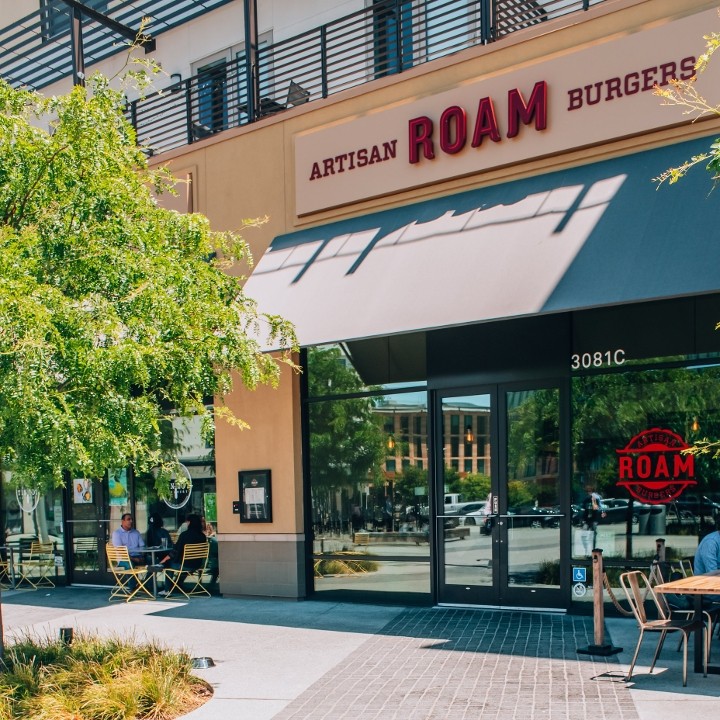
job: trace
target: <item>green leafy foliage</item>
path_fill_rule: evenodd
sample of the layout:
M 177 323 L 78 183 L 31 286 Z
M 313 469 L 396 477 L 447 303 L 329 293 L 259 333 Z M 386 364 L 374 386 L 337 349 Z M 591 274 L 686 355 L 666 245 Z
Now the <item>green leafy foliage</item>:
M 465 501 L 470 501 L 485 500 L 490 492 L 491 488 L 491 482 L 489 476 L 478 473 L 469 473 L 462 477 L 457 473 L 452 473 L 453 480 L 448 484 L 450 492 L 456 493 L 460 493 Z M 451 475 L 451 468 L 446 468 L 446 478 Z
M 408 465 L 395 475 L 393 481 L 394 499 L 396 504 L 404 507 L 419 504 L 427 505 L 428 501 L 428 489 L 429 485 L 428 474 L 428 470 L 411 465 Z M 418 496 L 415 493 L 416 488 L 423 488 L 423 494 Z
M 185 714 L 206 700 L 210 693 L 204 682 L 191 674 L 192 664 L 187 653 L 172 651 L 154 643 L 137 644 L 130 640 L 115 637 L 105 638 L 79 633 L 70 646 L 57 639 L 24 637 L 9 647 L 5 656 L 0 662 L 0 720 L 131 720 L 151 718 L 165 720 Z
M 359 482 L 380 482 L 382 464 L 387 453 L 380 415 L 374 412 L 373 398 L 365 397 L 313 403 L 309 407 L 310 471 L 314 491 L 325 490 Z M 311 397 L 327 393 L 329 388 L 335 393 L 349 394 L 362 391 L 364 387 L 360 379 L 351 367 L 346 363 L 338 347 L 313 348 L 308 351 L 309 383 L 309 393 Z
M 684 107 L 683 113 L 690 116 L 695 120 L 707 117 L 720 115 L 720 105 L 714 105 L 698 92 L 695 83 L 698 75 L 707 70 L 713 55 L 720 45 L 720 33 L 713 32 L 703 37 L 706 42 L 705 52 L 700 55 L 695 64 L 696 74 L 689 80 L 671 79 L 667 87 L 655 86 L 654 93 L 661 98 L 663 105 Z M 720 180 L 720 137 L 710 145 L 709 151 L 693 156 L 679 166 L 669 168 L 653 180 L 660 185 L 665 182 L 673 184 L 679 181 L 695 166 L 704 163 L 714 185 Z
M 169 192 L 175 182 L 165 170 L 151 171 L 122 112 L 124 95 L 101 76 L 95 76 L 86 88 L 76 87 L 67 95 L 49 98 L 13 88 L 0 80 L 0 422 L 0 450 L 4 469 L 13 470 L 13 482 L 30 487 L 61 486 L 65 470 L 77 477 L 102 477 L 106 468 L 133 464 L 141 472 L 164 462 L 161 425 L 170 408 L 182 415 L 207 415 L 207 398 L 221 398 L 232 390 L 235 376 L 248 388 L 279 382 L 279 362 L 291 362 L 290 355 L 274 356 L 263 353 L 257 339 L 262 332 L 292 350 L 295 344 L 292 327 L 280 318 L 260 314 L 254 302 L 243 293 L 239 279 L 225 272 L 228 263 L 250 261 L 247 245 L 237 233 L 213 232 L 206 218 L 198 214 L 182 214 L 158 207 L 156 192 Z

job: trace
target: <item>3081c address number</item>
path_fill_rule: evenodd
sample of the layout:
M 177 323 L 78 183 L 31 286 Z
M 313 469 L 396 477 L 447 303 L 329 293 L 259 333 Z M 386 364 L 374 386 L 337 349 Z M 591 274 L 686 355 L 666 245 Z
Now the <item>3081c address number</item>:
M 576 353 L 571 356 L 571 366 L 572 370 L 621 366 L 625 363 L 626 359 L 624 349 L 619 349 L 591 352 L 585 353 Z

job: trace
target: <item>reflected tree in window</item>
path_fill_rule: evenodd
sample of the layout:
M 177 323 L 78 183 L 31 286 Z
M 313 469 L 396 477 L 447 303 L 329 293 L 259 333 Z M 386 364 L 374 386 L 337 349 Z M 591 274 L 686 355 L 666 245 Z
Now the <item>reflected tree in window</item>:
M 558 471 L 559 443 L 558 392 L 555 388 L 507 393 L 508 407 L 508 505 L 523 509 L 532 504 L 547 507 L 556 507 L 559 503 Z
M 361 494 L 368 486 L 383 483 L 382 467 L 386 457 L 382 418 L 373 412 L 374 402 L 373 397 L 360 397 L 310 403 L 309 411 L 310 459 L 310 480 L 312 489 L 315 530 L 338 531 L 344 529 L 353 504 L 361 505 Z M 330 386 L 334 394 L 350 394 L 367 390 L 338 347 L 309 349 L 308 354 L 308 376 L 310 397 L 326 394 Z
M 655 427 L 669 429 L 680 435 L 690 445 L 709 439 L 720 439 L 720 367 L 675 368 L 579 377 L 573 380 L 574 491 L 581 496 L 583 484 L 592 482 L 605 497 L 617 496 L 617 449 L 623 447 L 638 432 Z M 720 492 L 720 464 L 711 460 L 711 455 L 701 455 L 696 458 L 696 476 L 699 492 Z
M 449 492 L 456 493 L 460 493 L 465 501 L 485 500 L 490 492 L 491 488 L 491 480 L 489 476 L 479 473 L 468 473 L 462 476 L 448 468 L 445 473 L 445 478 L 451 477 L 452 479 L 448 485 Z

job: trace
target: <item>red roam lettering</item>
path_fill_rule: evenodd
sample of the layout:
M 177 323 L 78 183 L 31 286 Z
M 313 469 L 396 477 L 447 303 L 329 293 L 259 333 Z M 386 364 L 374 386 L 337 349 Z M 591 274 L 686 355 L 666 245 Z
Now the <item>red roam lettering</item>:
M 652 428 L 636 434 L 624 448 L 616 450 L 618 457 L 618 486 L 625 487 L 634 498 L 642 502 L 653 504 L 661 504 L 670 502 L 680 496 L 685 488 L 696 484 L 694 458 L 692 454 L 684 453 L 689 447 L 683 438 L 672 430 L 660 428 Z
M 465 109 L 459 106 L 452 106 L 445 109 L 440 116 L 436 138 L 433 120 L 425 115 L 409 120 L 409 162 L 414 165 L 422 159 L 431 160 L 436 157 L 436 144 L 442 153 L 450 155 L 460 152 L 467 144 L 470 123 Z M 513 89 L 508 92 L 507 105 L 507 125 L 506 138 L 514 138 L 519 134 L 521 125 L 530 125 L 534 123 L 535 130 L 539 131 L 547 129 L 547 82 L 540 81 L 535 84 L 527 103 L 519 89 Z M 484 138 L 488 138 L 493 142 L 501 142 L 501 135 L 492 98 L 486 97 L 479 101 L 471 136 L 470 145 L 474 148 L 480 147 Z
M 694 476 L 694 456 L 688 455 L 673 454 L 669 456 L 665 454 L 658 454 L 654 457 L 647 455 L 632 456 L 628 455 L 619 457 L 619 480 L 650 480 L 659 481 Z
M 653 90 L 655 86 L 663 87 L 669 84 L 671 80 L 677 79 L 686 81 L 694 76 L 696 59 L 692 55 L 683 59 L 678 63 L 671 61 L 637 71 L 627 73 L 622 77 L 615 77 L 569 90 L 567 111 L 577 110 L 585 106 L 590 106 L 639 93 Z

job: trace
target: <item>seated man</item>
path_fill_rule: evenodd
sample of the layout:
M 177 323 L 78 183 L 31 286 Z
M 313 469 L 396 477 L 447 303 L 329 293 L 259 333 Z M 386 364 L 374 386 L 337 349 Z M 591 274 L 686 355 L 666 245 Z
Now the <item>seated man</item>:
M 146 565 L 143 549 L 145 544 L 139 531 L 133 528 L 133 519 L 131 513 L 124 513 L 121 518 L 121 526 L 113 532 L 111 542 L 112 546 L 124 546 L 128 548 L 128 554 L 133 565 Z
M 695 554 L 693 564 L 693 573 L 697 575 L 709 573 L 720 570 L 720 515 L 716 519 L 716 529 L 708 534 L 700 541 Z M 705 595 L 703 599 L 706 604 L 712 603 L 716 608 L 720 603 L 720 595 Z

